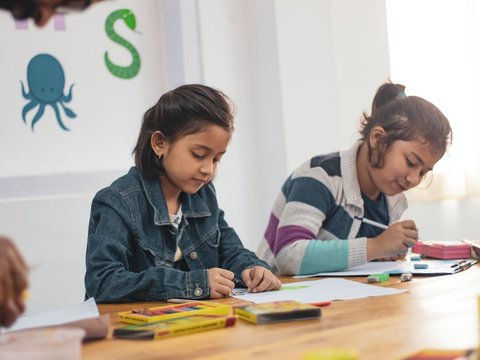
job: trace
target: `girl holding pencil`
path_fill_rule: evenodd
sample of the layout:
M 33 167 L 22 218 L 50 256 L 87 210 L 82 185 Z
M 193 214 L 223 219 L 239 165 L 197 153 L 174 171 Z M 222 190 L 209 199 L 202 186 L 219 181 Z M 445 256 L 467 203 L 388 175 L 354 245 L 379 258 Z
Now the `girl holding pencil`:
M 235 231 L 228 224 L 217 202 L 216 192 L 212 183 L 218 166 L 231 140 L 234 120 L 230 100 L 221 92 L 205 85 L 193 84 L 181 86 L 162 95 L 156 104 L 146 111 L 134 151 L 136 165 L 108 187 L 99 191 L 93 200 L 88 235 L 85 283 L 87 297 L 94 296 L 97 302 L 118 302 L 160 300 L 175 298 L 201 299 L 229 297 L 235 285 L 247 287 L 251 293 L 278 289 L 282 284 L 265 263 L 243 246 Z
M 418 238 L 418 230 L 413 220 L 399 221 L 408 204 L 403 192 L 416 186 L 443 156 L 453 135 L 448 120 L 437 107 L 423 98 L 405 95 L 403 85 L 387 83 L 379 88 L 374 98 L 370 116 L 364 113 L 361 123 L 360 140 L 349 150 L 314 157 L 303 164 L 288 177 L 275 201 L 266 231 L 257 251 L 257 255 L 268 263 L 277 274 L 311 274 L 320 272 L 339 271 L 374 260 L 385 259 L 395 260 L 404 257 L 408 249 L 414 245 Z

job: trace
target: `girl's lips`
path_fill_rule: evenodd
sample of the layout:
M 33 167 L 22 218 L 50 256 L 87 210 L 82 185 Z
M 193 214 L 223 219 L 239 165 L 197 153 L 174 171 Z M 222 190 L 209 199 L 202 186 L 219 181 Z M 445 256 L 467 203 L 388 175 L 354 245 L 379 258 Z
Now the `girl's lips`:
M 196 184 L 197 182 L 198 186 L 202 186 L 206 184 L 207 182 L 207 180 L 197 179 L 193 179 Z

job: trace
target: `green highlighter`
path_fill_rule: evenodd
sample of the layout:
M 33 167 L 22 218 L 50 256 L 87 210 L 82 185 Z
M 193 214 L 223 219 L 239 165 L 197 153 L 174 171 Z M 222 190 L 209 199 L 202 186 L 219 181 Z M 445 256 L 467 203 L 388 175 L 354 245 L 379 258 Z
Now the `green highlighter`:
M 389 274 L 383 273 L 381 274 L 372 274 L 367 277 L 367 282 L 370 283 L 379 283 L 384 282 L 389 280 L 390 278 Z

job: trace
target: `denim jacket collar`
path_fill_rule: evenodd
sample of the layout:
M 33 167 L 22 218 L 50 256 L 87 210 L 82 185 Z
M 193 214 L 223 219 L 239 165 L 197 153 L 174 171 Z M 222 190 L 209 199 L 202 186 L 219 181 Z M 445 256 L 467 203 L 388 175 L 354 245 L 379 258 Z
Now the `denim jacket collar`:
M 154 221 L 156 225 L 170 225 L 171 223 L 167 206 L 159 181 L 152 179 L 144 179 L 139 172 L 138 174 L 147 198 L 154 211 Z M 207 217 L 211 215 L 211 213 L 207 205 L 201 197 L 197 194 L 188 194 L 182 192 L 180 196 L 182 207 L 182 212 L 185 217 L 193 217 L 197 218 L 202 217 Z M 138 171 L 133 168 L 129 171 Z

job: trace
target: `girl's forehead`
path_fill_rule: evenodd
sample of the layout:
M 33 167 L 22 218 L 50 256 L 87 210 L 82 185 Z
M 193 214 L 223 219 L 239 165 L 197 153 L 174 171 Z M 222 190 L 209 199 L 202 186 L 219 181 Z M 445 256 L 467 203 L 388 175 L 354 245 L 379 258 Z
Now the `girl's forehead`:
M 424 139 L 415 139 L 413 140 L 405 141 L 397 140 L 397 145 L 398 143 L 400 149 L 419 158 L 424 165 L 432 169 L 434 164 L 442 157 L 443 153 L 429 142 Z
M 232 133 L 230 130 L 227 130 L 217 125 L 207 125 L 200 130 L 194 133 L 186 135 L 177 140 L 177 142 L 181 141 L 187 143 L 190 145 L 196 145 L 203 146 L 214 149 L 220 147 L 226 147 L 231 139 Z
M 423 137 L 417 137 L 419 138 L 413 140 L 416 145 L 415 148 L 417 149 L 421 149 L 423 152 L 428 153 L 433 157 L 440 157 L 443 155 L 444 151 L 435 144 Z

